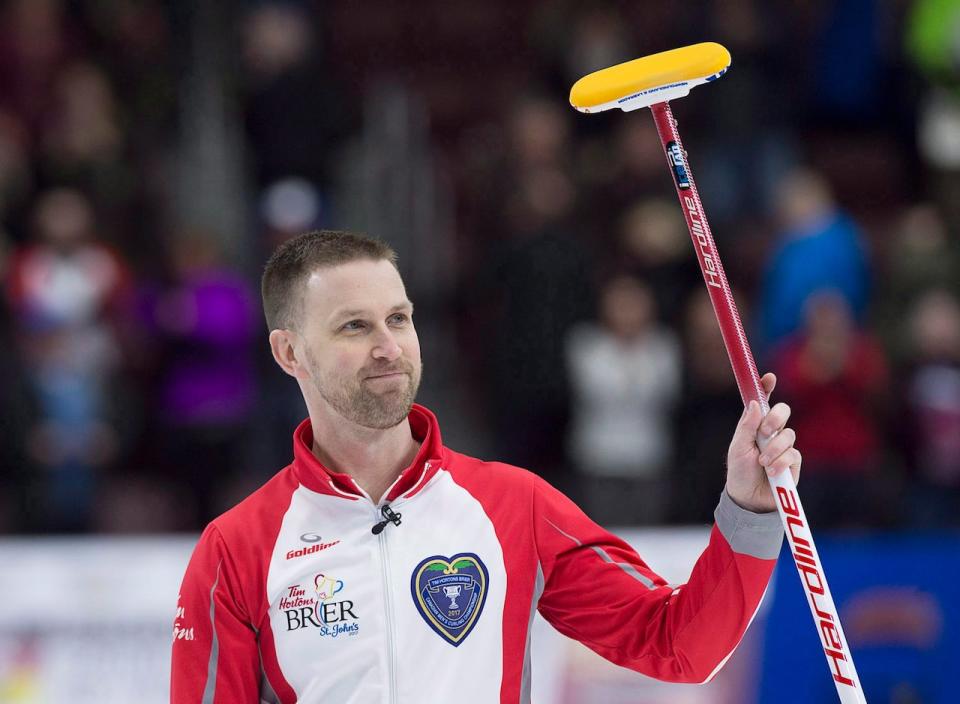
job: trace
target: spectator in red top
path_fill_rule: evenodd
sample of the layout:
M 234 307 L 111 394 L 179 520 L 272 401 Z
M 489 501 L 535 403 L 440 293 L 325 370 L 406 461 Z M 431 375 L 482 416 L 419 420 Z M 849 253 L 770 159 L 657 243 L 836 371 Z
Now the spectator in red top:
M 882 446 L 880 425 L 875 409 L 883 407 L 883 397 L 888 385 L 887 363 L 879 344 L 869 335 L 856 328 L 851 310 L 843 297 L 827 289 L 811 296 L 806 307 L 804 328 L 780 348 L 774 362 L 784 397 L 793 409 L 794 426 L 804 451 L 805 477 L 803 495 L 806 510 L 814 525 L 826 527 L 861 527 L 875 525 L 885 520 L 879 472 Z
M 8 293 L 29 387 L 38 407 L 39 420 L 27 434 L 28 450 L 34 462 L 45 471 L 37 480 L 44 499 L 36 528 L 75 530 L 88 528 L 91 505 L 100 471 L 117 457 L 120 439 L 111 420 L 110 391 L 123 367 L 119 336 L 130 285 L 126 264 L 98 239 L 96 220 L 90 203 L 79 191 L 58 188 L 40 195 L 34 214 L 35 241 L 14 254 L 8 281 Z

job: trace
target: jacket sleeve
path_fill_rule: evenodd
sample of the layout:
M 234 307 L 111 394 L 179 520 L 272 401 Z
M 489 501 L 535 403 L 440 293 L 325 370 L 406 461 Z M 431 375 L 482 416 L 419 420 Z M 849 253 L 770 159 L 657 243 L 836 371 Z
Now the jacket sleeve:
M 171 704 L 259 704 L 260 664 L 256 633 L 240 596 L 235 566 L 219 531 L 212 523 L 203 533 L 194 551 L 182 582 L 173 631 L 171 686 Z
M 755 514 L 738 507 L 724 491 L 717 509 L 709 543 L 695 565 L 686 585 L 671 586 L 650 569 L 630 546 L 595 524 L 570 500 L 541 479 L 534 480 L 534 532 L 544 582 L 538 609 L 558 631 L 581 642 L 612 662 L 664 681 L 696 683 L 709 682 L 735 649 L 758 608 L 779 552 L 783 533 L 778 513 Z

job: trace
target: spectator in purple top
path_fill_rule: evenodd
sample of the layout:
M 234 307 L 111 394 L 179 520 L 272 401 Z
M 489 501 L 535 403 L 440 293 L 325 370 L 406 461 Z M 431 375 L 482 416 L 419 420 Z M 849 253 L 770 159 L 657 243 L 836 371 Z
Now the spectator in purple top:
M 161 367 L 156 395 L 156 418 L 161 428 L 160 452 L 165 475 L 189 485 L 198 498 L 201 522 L 211 518 L 216 484 L 241 469 L 246 429 L 255 398 L 255 366 L 252 344 L 258 311 L 256 299 L 247 280 L 224 263 L 215 239 L 207 233 L 192 232 L 178 237 L 172 242 L 171 263 L 174 281 L 154 300 L 149 316 L 161 346 Z

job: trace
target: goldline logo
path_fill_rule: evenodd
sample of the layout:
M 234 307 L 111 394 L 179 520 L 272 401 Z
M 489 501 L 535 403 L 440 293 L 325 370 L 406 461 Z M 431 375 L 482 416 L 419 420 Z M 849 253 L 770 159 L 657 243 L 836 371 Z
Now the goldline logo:
M 286 554 L 285 559 L 288 560 L 313 554 L 334 546 L 341 541 L 338 540 L 326 543 L 317 543 L 308 547 L 298 549 L 289 551 Z

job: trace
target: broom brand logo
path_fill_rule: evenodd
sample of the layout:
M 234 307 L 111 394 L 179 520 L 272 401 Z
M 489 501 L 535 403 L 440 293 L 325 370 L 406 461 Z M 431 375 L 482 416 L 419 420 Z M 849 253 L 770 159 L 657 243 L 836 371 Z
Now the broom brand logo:
M 711 247 L 711 241 L 708 237 L 704 218 L 699 208 L 697 199 L 684 195 L 683 202 L 687 212 L 687 218 L 690 230 L 698 244 L 697 248 L 703 262 L 703 272 L 706 285 L 722 289 L 718 263 L 715 253 L 707 252 Z
M 622 104 L 639 97 L 677 88 L 688 85 L 689 81 L 683 81 L 675 83 L 658 86 L 640 91 L 617 100 L 617 104 Z M 719 73 L 718 75 L 713 78 L 719 77 Z
M 849 668 L 853 665 L 844 651 L 845 642 L 841 637 L 838 617 L 826 609 L 835 608 L 830 597 L 817 560 L 811 548 L 813 543 L 808 538 L 809 530 L 800 514 L 799 506 L 795 493 L 782 487 L 776 487 L 778 501 L 784 512 L 788 528 L 787 533 L 796 565 L 802 576 L 802 581 L 810 599 L 810 604 L 818 623 L 822 646 L 830 664 L 834 680 L 838 683 L 855 687 L 853 679 L 845 674 L 844 662 Z
M 690 189 L 690 183 L 681 148 L 674 140 L 667 143 L 666 150 L 678 188 L 683 189 Z

